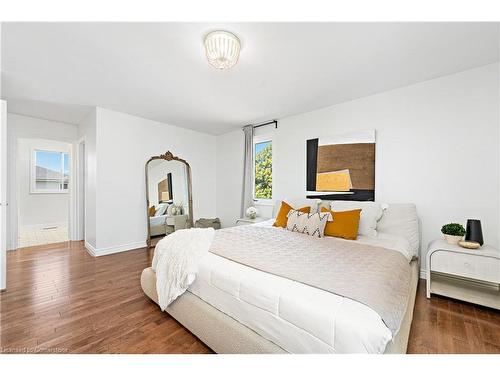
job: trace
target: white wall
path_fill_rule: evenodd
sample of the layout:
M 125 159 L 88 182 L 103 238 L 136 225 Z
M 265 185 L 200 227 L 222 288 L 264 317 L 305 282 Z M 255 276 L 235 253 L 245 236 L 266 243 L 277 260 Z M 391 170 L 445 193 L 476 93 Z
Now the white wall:
M 8 163 L 7 158 L 8 153 L 7 150 L 7 104 L 4 100 L 0 100 L 0 204 L 1 202 L 0 209 L 0 290 L 6 289 L 6 256 L 7 244 L 9 241 L 7 227 L 7 208 L 8 196 L 7 192 L 8 188 L 7 179 L 7 167 Z
M 440 227 L 451 220 L 466 224 L 466 218 L 478 218 L 482 220 L 485 242 L 499 246 L 499 79 L 498 63 L 332 106 L 320 110 L 280 119 L 278 129 L 267 127 L 274 135 L 273 151 L 274 163 L 274 198 L 305 197 L 305 140 L 312 138 L 359 130 L 376 129 L 376 200 L 395 203 L 412 202 L 416 204 L 422 223 L 423 240 L 422 244 L 423 254 L 429 241 L 440 236 Z M 224 225 L 231 225 L 239 217 L 243 158 L 243 132 L 239 130 L 217 137 L 217 213 L 222 219 Z
M 8 113 L 7 119 L 8 123 L 8 174 L 9 178 L 8 187 L 8 199 L 9 203 L 8 210 L 8 218 L 9 216 L 7 231 L 10 235 L 8 242 L 7 248 L 11 250 L 17 248 L 17 227 L 15 224 L 18 220 L 18 208 L 16 196 L 17 179 L 16 174 L 17 164 L 16 160 L 17 148 L 17 141 L 21 138 L 54 140 L 69 143 L 75 142 L 78 136 L 78 129 L 76 125 L 40 119 L 16 114 L 12 113 Z
M 217 143 L 216 152 L 217 168 L 216 173 L 217 179 L 217 183 L 216 187 L 217 191 L 217 217 L 220 218 L 222 226 L 226 227 L 235 225 L 236 219 L 240 217 L 240 213 L 242 197 L 243 179 L 244 149 L 244 135 L 241 129 L 218 136 L 216 141 Z M 260 211 L 259 216 L 264 216 Z
M 8 239 L 7 238 L 7 183 L 6 179 L 7 161 L 7 104 L 4 100 L 0 100 L 0 205 L 0 284 L 0 290 L 6 289 L 6 252 Z M 2 45 L 2 24 L 0 21 L 0 99 L 2 98 L 2 59 L 1 55 Z
M 2 32 L 3 24 L 4 23 L 0 22 L 0 98 L 2 98 Z
M 68 223 L 69 219 L 69 193 L 62 193 L 58 194 L 50 193 L 31 193 L 30 190 L 31 165 L 32 149 L 50 150 L 71 153 L 71 144 L 63 142 L 43 139 L 35 139 L 19 138 L 17 146 L 17 156 L 16 160 L 17 172 L 17 190 L 18 222 L 20 227 L 25 226 L 33 226 Z
M 175 155 L 184 159 L 190 164 L 192 173 L 193 201 L 194 219 L 201 217 L 215 217 L 216 206 L 215 183 L 215 136 L 157 122 L 102 108 L 96 108 L 97 130 L 96 154 L 97 158 L 96 213 L 95 217 L 96 233 L 95 253 L 102 254 L 144 246 L 147 234 L 147 211 L 145 195 L 145 164 L 150 157 L 170 151 Z

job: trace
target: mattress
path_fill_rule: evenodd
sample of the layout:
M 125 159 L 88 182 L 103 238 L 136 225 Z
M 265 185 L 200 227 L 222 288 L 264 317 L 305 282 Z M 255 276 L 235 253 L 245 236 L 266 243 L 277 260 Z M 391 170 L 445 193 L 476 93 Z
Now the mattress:
M 383 353 L 393 335 L 376 312 L 367 306 L 356 301 L 291 280 L 270 274 L 232 261 L 209 252 L 203 259 L 196 279 L 189 289 L 192 293 L 219 310 L 256 332 L 263 337 L 291 353 Z M 404 253 L 404 241 L 396 236 L 381 234 L 376 239 L 364 238 L 359 242 L 372 243 L 380 246 L 385 244 L 388 248 L 397 247 Z
M 275 343 L 270 341 L 226 314 L 217 309 L 189 291 L 187 291 L 166 308 L 166 312 L 179 322 L 213 350 L 217 353 L 226 354 L 260 354 L 285 353 L 286 351 Z M 411 295 L 408 301 L 406 312 L 399 331 L 387 345 L 384 354 L 402 354 L 406 353 L 411 325 L 419 272 L 419 265 L 417 260 L 411 262 L 412 274 Z M 141 286 L 145 294 L 158 305 L 158 297 L 156 287 L 156 275 L 152 268 L 148 267 L 141 273 Z

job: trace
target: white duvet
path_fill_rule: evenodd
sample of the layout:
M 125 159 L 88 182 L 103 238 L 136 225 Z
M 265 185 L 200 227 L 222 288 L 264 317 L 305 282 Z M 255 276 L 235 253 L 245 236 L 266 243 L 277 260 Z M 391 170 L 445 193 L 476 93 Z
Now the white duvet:
M 168 216 L 166 215 L 161 215 L 159 216 L 154 216 L 149 218 L 150 222 L 150 226 L 154 227 L 155 226 L 160 226 L 165 224 Z
M 196 279 L 188 290 L 203 300 L 287 351 L 291 353 L 383 353 L 393 335 L 376 312 L 365 305 L 353 300 L 297 282 L 254 269 L 213 254 L 209 253 L 201 262 Z

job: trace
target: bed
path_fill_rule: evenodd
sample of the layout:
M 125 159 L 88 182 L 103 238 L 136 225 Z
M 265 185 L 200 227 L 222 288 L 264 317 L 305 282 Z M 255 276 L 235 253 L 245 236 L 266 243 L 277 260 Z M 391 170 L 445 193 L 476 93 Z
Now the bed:
M 355 300 L 235 262 L 210 252 L 202 261 L 196 280 L 185 293 L 168 306 L 165 310 L 217 353 L 405 353 L 411 324 L 418 276 L 418 259 L 411 260 L 409 270 L 409 291 L 399 329 L 393 334 L 375 311 L 366 305 Z M 379 234 L 376 238 L 360 237 L 356 243 L 384 247 L 399 251 L 406 246 L 418 252 L 419 240 L 418 222 L 415 207 L 409 204 L 390 205 L 377 225 Z M 157 303 L 156 276 L 152 268 L 146 268 L 141 275 L 141 285 L 146 295 Z M 255 226 L 271 227 L 272 221 L 255 224 Z
M 166 233 L 166 221 L 167 215 L 162 215 L 158 216 L 153 216 L 149 218 L 149 224 L 150 228 L 151 236 L 165 235 Z
M 156 236 L 165 235 L 170 233 L 174 230 L 173 226 L 171 226 L 167 225 L 167 219 L 172 216 L 170 215 L 160 215 L 158 216 L 154 216 L 149 218 L 150 226 L 150 235 L 152 236 Z

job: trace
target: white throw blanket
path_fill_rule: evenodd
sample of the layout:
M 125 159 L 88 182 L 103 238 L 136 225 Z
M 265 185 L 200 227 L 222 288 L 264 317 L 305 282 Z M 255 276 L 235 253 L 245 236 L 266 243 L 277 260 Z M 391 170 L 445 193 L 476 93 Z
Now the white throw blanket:
M 152 267 L 156 274 L 157 279 L 156 284 L 159 303 L 161 310 L 165 310 L 170 303 L 174 301 L 177 297 L 184 293 L 196 277 L 201 259 L 207 254 L 214 237 L 214 228 L 196 228 L 194 229 L 178 230 L 159 241 L 156 247 L 152 263 Z

